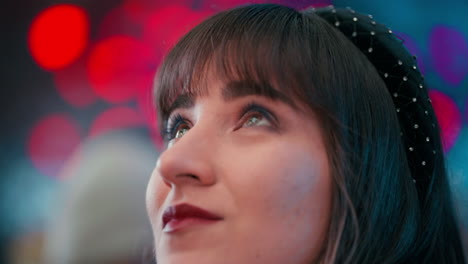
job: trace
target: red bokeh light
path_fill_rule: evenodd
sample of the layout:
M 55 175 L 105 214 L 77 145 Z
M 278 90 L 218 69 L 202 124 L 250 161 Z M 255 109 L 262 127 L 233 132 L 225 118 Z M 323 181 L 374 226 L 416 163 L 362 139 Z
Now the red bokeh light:
M 124 5 L 120 5 L 109 11 L 103 18 L 100 22 L 97 32 L 100 39 L 108 38 L 116 35 L 120 35 L 124 34 L 129 36 L 138 37 L 139 32 L 141 31 L 142 25 L 135 20 L 131 19 L 130 15 Z
M 144 118 L 137 111 L 130 107 L 122 106 L 112 108 L 100 114 L 93 122 L 90 129 L 89 133 L 89 137 L 95 137 L 111 131 L 127 128 L 136 127 L 144 127 L 145 123 Z
M 212 15 L 212 11 L 208 11 L 198 12 L 191 11 L 183 18 L 177 21 L 179 22 L 174 25 L 175 26 L 173 30 L 167 38 L 167 42 L 170 48 L 174 45 L 187 33 L 194 27 L 200 23 L 205 19 L 211 15 Z
M 30 28 L 28 39 L 29 48 L 32 55 L 36 62 L 43 68 L 47 70 L 54 70 L 62 68 L 68 65 L 77 59 L 83 52 L 88 42 L 89 26 L 88 16 L 84 10 L 78 6 L 61 4 L 50 7 L 41 12 L 33 21 Z
M 180 5 L 171 5 L 157 10 L 151 15 L 145 23 L 143 31 L 143 39 L 147 42 L 159 48 L 160 54 L 161 55 L 167 52 L 182 36 L 199 23 L 213 13 L 212 11 L 195 11 L 186 6 Z
M 27 146 L 27 150 L 30 158 L 34 166 L 43 174 L 52 177 L 57 177 L 65 161 L 79 145 L 81 139 L 79 126 L 68 116 L 64 114 L 51 114 L 38 122 L 31 131 Z
M 143 32 L 143 39 L 152 45 L 163 48 L 167 49 L 169 45 L 167 43 L 167 39 L 168 37 L 174 29 L 177 21 L 187 16 L 191 11 L 187 6 L 177 5 L 173 5 L 158 9 L 145 21 Z
M 54 79 L 55 85 L 60 95 L 65 101 L 74 106 L 79 108 L 88 106 L 95 102 L 97 98 L 93 91 L 89 82 L 88 77 L 86 73 L 85 62 L 84 57 L 76 62 L 69 66 L 63 69 L 56 71 L 54 75 Z
M 136 39 L 126 36 L 113 36 L 96 44 L 88 58 L 87 71 L 93 90 L 103 99 L 111 103 L 117 103 L 126 102 L 132 99 L 140 89 L 144 89 L 151 86 L 152 80 L 159 62 L 159 58 L 148 45 Z
M 454 101 L 450 97 L 440 92 L 432 89 L 429 93 L 441 130 L 441 134 L 443 145 L 444 152 L 449 151 L 455 143 L 459 135 L 461 129 L 462 121 L 461 115 L 460 111 Z

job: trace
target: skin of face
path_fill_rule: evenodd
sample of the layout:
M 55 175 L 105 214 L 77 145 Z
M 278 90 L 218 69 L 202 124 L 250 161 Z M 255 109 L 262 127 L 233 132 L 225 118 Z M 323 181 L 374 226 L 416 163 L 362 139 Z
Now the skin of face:
M 191 263 L 206 264 L 271 263 L 310 264 L 316 258 L 322 248 L 330 220 L 332 185 L 328 159 L 319 123 L 311 112 L 297 110 L 284 102 L 253 94 L 228 99 L 222 97 L 222 82 L 211 82 L 212 86 L 208 94 L 194 99 L 192 106 L 173 110 L 172 114 L 179 114 L 186 119 L 184 126 L 186 133 L 170 141 L 166 150 L 160 155 L 147 188 L 146 199 L 148 213 L 153 231 L 157 264 L 180 264 Z M 195 225 L 170 234 L 162 231 L 162 215 L 167 206 L 188 203 L 222 216 L 222 220 L 206 225 Z M 244 106 L 253 104 L 266 110 L 276 118 L 252 110 L 243 114 Z

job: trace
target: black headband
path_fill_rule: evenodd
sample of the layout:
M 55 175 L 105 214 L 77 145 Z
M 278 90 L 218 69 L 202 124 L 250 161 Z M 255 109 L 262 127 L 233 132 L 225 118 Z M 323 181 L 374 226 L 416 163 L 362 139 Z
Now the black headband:
M 403 41 L 396 37 L 389 28 L 374 21 L 372 15 L 360 14 L 349 8 L 337 8 L 331 6 L 321 8 L 304 10 L 303 13 L 313 12 L 320 16 L 340 31 L 360 49 L 374 66 L 385 83 L 392 97 L 400 124 L 402 137 L 406 151 L 413 181 L 416 185 L 420 200 L 423 201 L 427 193 L 430 181 L 433 174 L 435 161 L 441 150 L 437 121 L 423 76 L 418 69 L 415 56 L 412 56 L 404 46 Z

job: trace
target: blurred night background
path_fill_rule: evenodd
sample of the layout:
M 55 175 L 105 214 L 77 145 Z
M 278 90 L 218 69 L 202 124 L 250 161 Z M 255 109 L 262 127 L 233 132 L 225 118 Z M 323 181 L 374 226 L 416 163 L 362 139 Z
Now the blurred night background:
M 75 173 L 67 172 L 68 162 L 75 155 L 74 160 L 86 157 L 74 154 L 89 141 L 117 131 L 127 131 L 154 151 L 148 159 L 150 169 L 154 164 L 161 144 L 155 129 L 156 119 L 151 103 L 151 87 L 154 75 L 163 55 L 185 32 L 208 16 L 222 10 L 248 3 L 278 3 L 300 8 L 333 4 L 339 7 L 349 6 L 362 13 L 372 14 L 377 21 L 387 25 L 404 40 L 407 48 L 416 56 L 430 89 L 430 95 L 440 123 L 461 230 L 466 245 L 468 241 L 468 22 L 468 0 L 404 0 L 384 1 L 362 0 L 177 0 L 97 0 L 16 0 L 2 3 L 2 86 L 2 125 L 0 141 L 0 263 L 41 263 L 46 228 L 52 219 L 60 191 Z M 116 152 L 126 153 L 127 147 L 97 154 L 96 160 Z M 133 161 L 135 153 L 128 151 L 128 163 Z M 150 175 L 133 175 L 146 180 Z M 143 190 L 137 191 L 139 196 L 144 196 Z

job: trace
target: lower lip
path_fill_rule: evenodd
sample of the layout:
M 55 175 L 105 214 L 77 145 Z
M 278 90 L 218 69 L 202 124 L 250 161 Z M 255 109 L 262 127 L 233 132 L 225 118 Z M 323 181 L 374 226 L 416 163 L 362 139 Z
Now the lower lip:
M 173 219 L 168 222 L 165 226 L 163 230 L 163 232 L 168 233 L 172 233 L 187 228 L 200 225 L 204 225 L 216 223 L 218 220 L 199 218 L 185 218 L 181 219 Z

